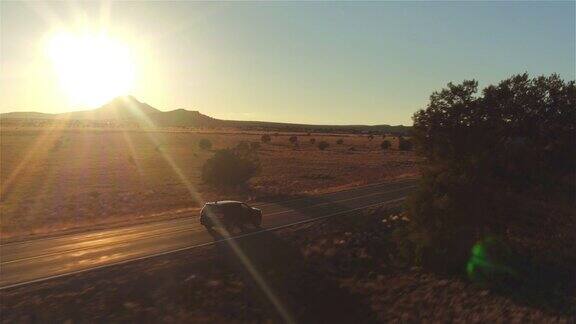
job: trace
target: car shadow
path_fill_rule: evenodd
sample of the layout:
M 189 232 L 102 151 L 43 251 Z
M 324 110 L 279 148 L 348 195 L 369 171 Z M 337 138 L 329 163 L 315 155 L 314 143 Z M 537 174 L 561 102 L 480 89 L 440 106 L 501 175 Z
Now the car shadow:
M 337 282 L 307 263 L 299 249 L 270 231 L 261 231 L 255 230 L 244 232 L 244 236 L 233 238 L 216 230 L 208 231 L 215 241 L 217 258 L 217 266 L 224 267 L 234 274 L 239 275 L 251 292 L 255 299 L 272 317 L 281 322 L 329 323 L 358 322 L 366 323 L 375 322 L 375 317 L 368 305 L 363 302 L 361 298 L 340 287 Z

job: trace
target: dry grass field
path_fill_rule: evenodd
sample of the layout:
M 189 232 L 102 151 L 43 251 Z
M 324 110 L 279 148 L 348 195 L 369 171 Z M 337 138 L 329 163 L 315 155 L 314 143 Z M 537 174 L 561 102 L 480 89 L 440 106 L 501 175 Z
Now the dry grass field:
M 260 142 L 261 133 L 249 133 L 226 131 L 212 133 L 174 130 L 152 131 L 133 130 L 19 129 L 4 127 L 1 131 L 1 170 L 2 194 L 0 207 L 2 240 L 49 232 L 181 216 L 200 205 L 204 201 L 233 198 L 250 200 L 282 198 L 286 196 L 314 194 L 398 178 L 415 176 L 418 159 L 412 152 L 397 151 L 397 139 L 392 138 L 392 150 L 380 150 L 382 139 L 379 135 L 371 140 L 366 135 L 298 134 L 298 146 L 292 145 L 288 139 L 292 134 L 273 134 L 271 143 L 261 143 L 258 154 L 262 167 L 261 172 L 251 180 L 247 188 L 219 190 L 203 185 L 201 178 L 202 165 L 216 150 L 235 146 L 242 141 Z M 213 144 L 210 150 L 199 149 L 198 142 L 204 138 L 209 139 Z M 322 152 L 317 146 L 319 141 L 327 141 L 331 146 Z M 336 144 L 338 139 L 343 139 L 343 144 Z M 310 142 L 311 137 L 316 140 L 316 145 Z

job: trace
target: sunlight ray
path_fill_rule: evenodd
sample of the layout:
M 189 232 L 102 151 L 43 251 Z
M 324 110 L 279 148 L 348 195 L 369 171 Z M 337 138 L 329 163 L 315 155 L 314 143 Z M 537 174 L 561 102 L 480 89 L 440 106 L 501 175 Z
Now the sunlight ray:
M 153 143 L 158 147 L 160 147 L 159 151 L 164 159 L 168 164 L 172 171 L 175 173 L 179 180 L 185 187 L 189 193 L 193 200 L 201 206 L 204 202 L 200 194 L 171 156 L 164 151 L 161 147 L 161 142 L 157 135 L 161 133 L 145 130 L 144 131 Z M 138 116 L 138 119 L 144 121 L 149 129 L 154 129 L 155 127 L 154 123 L 144 114 L 140 110 L 135 107 L 133 102 L 126 100 L 125 101 L 128 107 L 133 113 L 134 115 Z
M 254 266 L 251 261 L 237 244 L 232 240 L 227 241 L 234 253 L 257 283 L 257 284 L 276 309 L 285 322 L 290 323 L 295 323 L 292 317 L 289 313 L 286 308 L 270 287 L 264 278 Z M 161 149 L 160 148 L 160 153 L 187 189 L 193 199 L 201 206 L 204 202 L 204 201 L 199 193 L 194 187 L 171 156 Z M 153 129 L 155 125 L 149 118 L 134 107 L 132 102 L 127 101 L 128 105 L 133 112 L 137 115 L 146 123 L 149 128 Z M 159 139 L 156 135 L 160 133 L 148 131 L 146 132 L 150 138 L 158 147 L 161 143 Z M 230 234 L 224 229 L 226 236 L 230 237 Z M 224 228 L 219 222 L 216 223 L 220 228 Z
M 130 161 L 133 161 L 139 176 L 143 177 L 145 176 L 143 170 L 142 166 L 139 159 L 137 157 L 136 150 L 132 140 L 129 134 L 129 130 L 123 125 L 119 125 L 120 127 L 120 131 L 124 140 L 125 143 L 128 148 L 129 153 Z M 116 120 L 120 120 L 120 117 L 117 111 L 118 110 L 113 110 L 114 115 L 116 116 Z
M 240 246 L 236 242 L 232 235 L 222 223 L 216 215 L 213 214 L 208 216 L 215 225 L 220 228 L 224 235 L 224 242 L 229 245 L 235 255 L 240 261 L 242 265 L 248 272 L 255 281 L 258 286 L 272 304 L 285 323 L 296 323 L 291 313 L 268 283 L 244 252 Z M 212 213 L 209 209 L 207 212 Z
M 52 122 L 52 124 L 45 129 L 40 131 L 40 133 L 31 148 L 27 151 L 22 159 L 7 178 L 0 186 L 0 194 L 1 200 L 5 200 L 8 194 L 13 190 L 15 186 L 25 183 L 21 177 L 25 177 L 25 171 L 31 168 L 35 163 L 39 163 L 42 158 L 41 154 L 47 155 L 48 148 L 52 147 L 63 130 L 61 123 L 65 123 L 66 119 L 61 120 L 56 120 Z

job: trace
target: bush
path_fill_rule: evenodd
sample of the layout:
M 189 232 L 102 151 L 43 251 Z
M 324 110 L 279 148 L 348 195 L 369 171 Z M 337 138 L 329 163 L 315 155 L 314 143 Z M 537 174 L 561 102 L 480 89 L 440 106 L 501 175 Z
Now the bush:
M 198 144 L 200 148 L 204 150 L 208 150 L 212 148 L 212 144 L 210 140 L 203 138 L 205 139 L 201 139 Z
M 370 134 L 368 137 L 368 138 L 370 141 L 374 139 L 374 135 Z
M 325 141 L 322 141 L 318 143 L 318 147 L 320 150 L 324 150 L 329 147 L 329 143 Z
M 381 149 L 386 150 L 390 149 L 391 148 L 391 144 L 390 141 L 386 140 L 384 140 L 381 144 Z
M 413 248 L 415 260 L 423 264 L 451 271 L 464 269 L 472 244 L 488 236 L 501 236 L 505 239 L 515 229 L 532 226 L 523 233 L 560 232 L 567 219 L 546 212 L 528 217 L 531 208 L 520 207 L 536 200 L 549 206 L 574 206 L 576 155 L 576 87 L 574 81 L 566 82 L 556 75 L 547 77 L 529 78 L 527 74 L 514 76 L 495 85 L 487 86 L 479 96 L 477 81 L 465 81 L 457 86 L 449 82 L 447 88 L 433 94 L 427 107 L 415 113 L 412 138 L 415 142 L 419 154 L 426 158 L 427 163 L 422 171 L 421 185 L 410 201 L 408 212 L 411 224 L 404 235 Z
M 299 139 L 295 136 L 293 136 L 289 137 L 289 139 L 290 143 L 295 144 L 293 145 L 297 144 L 298 140 Z
M 336 144 L 341 145 L 343 144 L 343 139 L 338 139 L 336 142 Z
M 236 149 L 240 151 L 246 151 L 250 150 L 250 146 L 248 142 L 242 141 L 237 144 Z
M 408 151 L 412 150 L 413 146 L 411 141 L 402 137 L 400 137 L 399 140 L 399 150 L 404 151 Z
M 316 139 L 314 138 L 312 138 L 309 140 L 311 144 L 314 144 L 316 141 Z
M 261 142 L 264 143 L 269 143 L 271 140 L 271 136 L 267 134 L 263 134 L 261 137 Z
M 258 162 L 255 158 L 237 151 L 236 150 L 224 149 L 216 152 L 214 156 L 205 162 L 202 171 L 202 178 L 205 183 L 217 186 L 229 186 L 245 184 L 248 180 L 259 172 L 260 166 Z
M 256 142 L 251 142 L 250 145 L 250 149 L 254 151 L 259 149 L 260 147 L 260 143 Z

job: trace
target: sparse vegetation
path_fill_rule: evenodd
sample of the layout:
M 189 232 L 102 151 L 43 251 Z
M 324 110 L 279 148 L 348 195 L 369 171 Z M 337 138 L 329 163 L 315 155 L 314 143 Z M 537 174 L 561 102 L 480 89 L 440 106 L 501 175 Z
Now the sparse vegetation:
M 382 150 L 387 150 L 391 148 L 391 145 L 390 141 L 386 140 L 382 141 L 382 142 L 380 146 Z
M 258 150 L 260 147 L 260 143 L 258 142 L 250 142 L 250 149 L 254 151 Z
M 213 157 L 205 162 L 202 171 L 202 178 L 206 183 L 218 186 L 234 186 L 244 184 L 260 170 L 260 166 L 257 160 L 249 156 L 238 151 L 227 149 L 217 151 Z
M 314 144 L 316 141 L 316 139 L 314 138 L 312 138 L 309 140 L 311 144 Z
M 250 146 L 248 142 L 244 141 L 242 141 L 237 144 L 236 149 L 239 151 L 245 152 L 250 150 Z
M 48 135 L 42 130 L 17 130 L 3 127 L 0 131 L 2 155 L 1 180 L 6 184 L 6 177 L 21 165 L 25 165 L 19 176 L 20 181 L 2 195 L 3 200 L 0 207 L 3 240 L 33 232 L 39 234 L 73 228 L 99 226 L 116 223 L 130 224 L 152 219 L 177 217 L 178 213 L 169 213 L 171 209 L 195 208 L 188 191 L 172 167 L 177 167 L 206 200 L 222 199 L 221 189 L 203 184 L 201 170 L 205 162 L 213 153 L 200 153 L 197 144 L 203 138 L 208 140 L 216 147 L 235 147 L 240 142 L 260 142 L 261 134 L 246 134 L 241 132 L 205 133 L 193 131 L 164 132 L 155 135 L 162 138 L 161 143 L 153 140 L 147 131 L 134 131 L 127 133 L 135 151 L 130 151 L 123 133 L 115 131 L 72 130 L 66 133 L 67 142 L 55 154 L 50 150 L 61 134 Z M 314 133 L 315 144 L 300 146 L 301 154 L 294 154 L 288 141 L 272 141 L 273 145 L 261 144 L 267 148 L 258 157 L 263 168 L 250 182 L 258 191 L 255 197 L 281 194 L 288 195 L 310 192 L 317 193 L 416 174 L 416 156 L 412 153 L 399 156 L 392 154 L 384 157 L 375 150 L 379 148 L 380 142 L 367 142 L 364 135 L 346 137 L 346 144 L 357 148 L 355 154 L 347 150 L 320 150 L 317 146 L 320 141 L 334 141 L 333 136 L 325 133 Z M 329 182 L 300 178 L 311 169 L 320 174 L 329 174 L 334 177 Z M 44 137 L 47 144 L 36 150 L 26 164 L 23 159 L 31 146 Z M 67 180 L 68 186 L 62 187 L 55 181 L 46 181 L 50 173 Z M 93 145 L 91 150 L 84 151 L 86 143 L 106 143 L 106 145 Z M 101 194 L 96 200 L 87 193 L 96 190 Z M 300 179 L 296 182 L 283 182 L 282 177 Z M 42 195 L 38 195 L 37 188 L 43 188 Z M 238 199 L 248 199 L 243 193 Z M 166 160 L 168 155 L 174 164 Z M 109 159 L 110 155 L 120 159 Z M 361 155 L 362 159 L 351 158 Z M 382 173 L 382 165 L 387 169 Z M 34 203 L 21 203 L 30 200 Z M 128 155 L 133 157 L 134 165 Z
M 325 141 L 322 141 L 318 143 L 318 147 L 320 150 L 324 150 L 329 147 L 329 143 Z
M 408 151 L 412 150 L 413 146 L 413 145 L 411 140 L 400 137 L 398 140 L 398 146 L 399 150 L 404 151 Z
M 202 138 L 198 143 L 199 147 L 203 150 L 208 150 L 212 148 L 212 142 L 209 140 L 205 138 Z
M 342 140 L 344 139 L 339 139 L 335 142 L 337 143 L 335 144 L 342 145 L 344 141 Z
M 268 134 L 263 134 L 261 137 L 261 142 L 264 143 L 269 143 L 271 140 L 271 136 Z
M 298 140 L 297 136 L 292 136 L 290 137 L 289 138 L 289 142 L 293 144 L 294 145 L 296 145 L 298 141 Z

